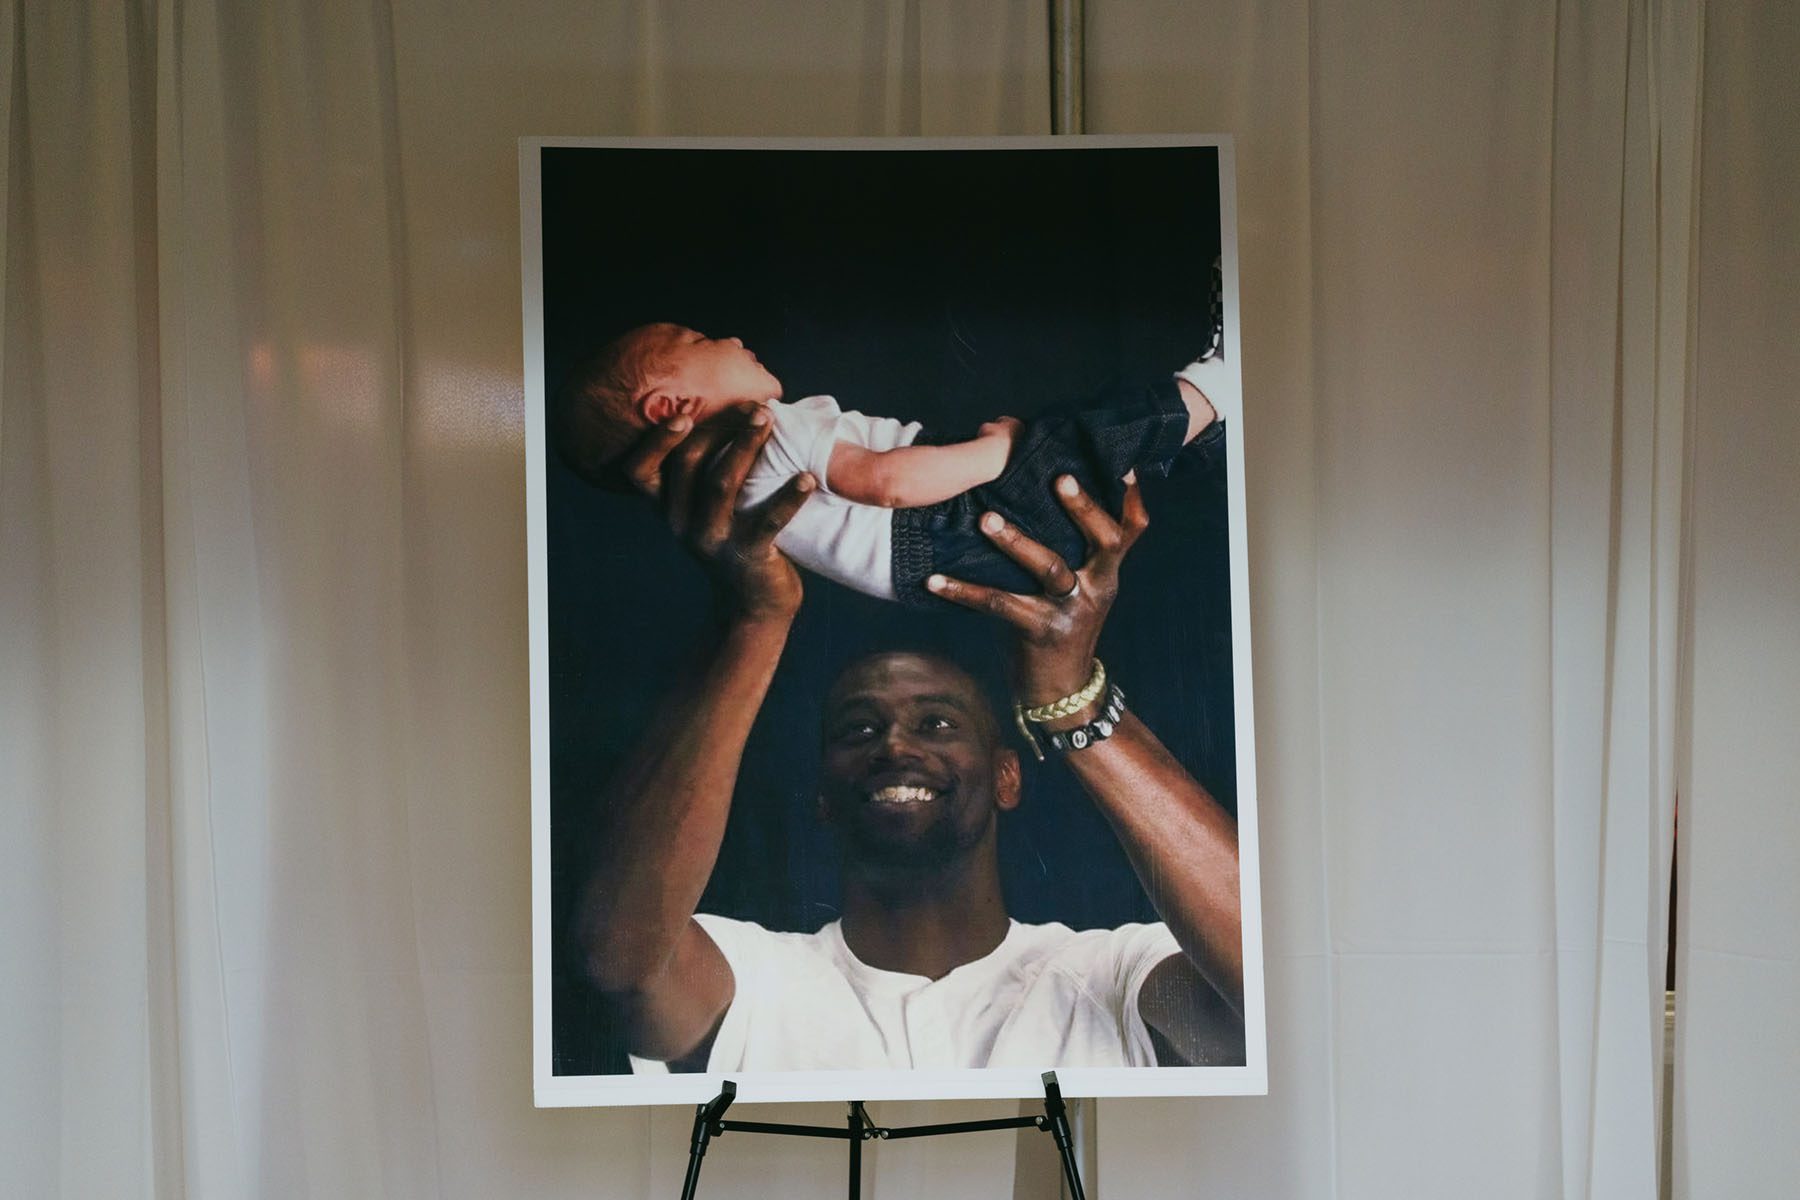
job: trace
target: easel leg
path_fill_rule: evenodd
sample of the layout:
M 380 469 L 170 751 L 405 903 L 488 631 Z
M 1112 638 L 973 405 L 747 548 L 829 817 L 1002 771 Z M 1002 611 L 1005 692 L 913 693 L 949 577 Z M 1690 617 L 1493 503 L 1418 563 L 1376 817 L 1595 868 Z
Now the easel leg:
M 711 1138 L 721 1132 L 720 1125 L 724 1113 L 735 1098 L 735 1082 L 725 1080 L 720 1094 L 708 1103 L 698 1106 L 693 1126 L 688 1164 L 682 1192 L 682 1200 L 693 1200 L 704 1155 Z
M 850 1102 L 847 1120 L 849 1140 L 848 1183 L 847 1200 L 861 1200 L 861 1177 L 862 1145 L 866 1123 L 861 1102 Z
M 705 1115 L 705 1105 L 698 1106 L 693 1128 L 689 1157 L 681 1196 L 681 1200 L 694 1200 L 695 1193 L 705 1150 L 710 1134 Z
M 1059 1151 L 1071 1200 L 1085 1200 L 1073 1146 L 1073 1138 L 1059 1084 L 1053 1071 L 1044 1073 L 1042 1077 L 1045 1090 L 1045 1115 L 1043 1128 L 1052 1134 Z

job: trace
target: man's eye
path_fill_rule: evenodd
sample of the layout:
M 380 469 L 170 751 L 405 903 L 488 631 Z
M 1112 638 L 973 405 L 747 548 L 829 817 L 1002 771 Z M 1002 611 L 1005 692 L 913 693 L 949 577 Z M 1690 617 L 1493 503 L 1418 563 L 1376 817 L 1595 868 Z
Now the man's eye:
M 856 741 L 865 740 L 874 734 L 874 726 L 870 722 L 860 721 L 840 726 L 834 733 L 834 740 L 843 741 Z
M 933 714 L 922 718 L 921 727 L 931 731 L 945 731 L 957 728 L 955 721 L 949 717 L 939 714 Z

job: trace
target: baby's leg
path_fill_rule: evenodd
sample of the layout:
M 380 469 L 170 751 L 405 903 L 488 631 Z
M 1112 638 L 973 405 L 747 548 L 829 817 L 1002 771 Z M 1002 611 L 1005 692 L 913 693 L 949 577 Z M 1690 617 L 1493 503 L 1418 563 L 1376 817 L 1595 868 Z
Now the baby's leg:
M 1177 385 L 1188 414 L 1188 422 L 1183 444 L 1191 443 L 1217 416 L 1216 410 L 1201 389 L 1184 377 L 1177 376 Z
M 1215 420 L 1231 420 L 1237 413 L 1238 382 L 1223 358 L 1213 357 L 1189 364 L 1176 374 L 1178 388 L 1188 412 L 1188 424 L 1184 444 L 1192 441 Z

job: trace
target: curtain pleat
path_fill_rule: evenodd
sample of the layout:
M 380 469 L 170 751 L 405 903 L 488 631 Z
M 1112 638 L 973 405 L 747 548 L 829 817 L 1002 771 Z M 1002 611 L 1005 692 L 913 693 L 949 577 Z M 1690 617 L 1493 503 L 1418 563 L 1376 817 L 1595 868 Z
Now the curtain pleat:
M 1792 64 L 1800 53 L 1800 14 L 1793 6 L 1708 1 L 1705 16 L 1697 180 L 1698 225 L 1692 264 L 1698 294 L 1694 337 L 1688 623 L 1691 691 L 1680 820 L 1681 869 L 1675 1065 L 1673 1196 L 1784 1196 L 1800 1173 L 1800 1145 L 1789 1131 L 1800 1090 L 1800 1039 L 1791 1016 L 1800 987 L 1800 878 L 1792 863 L 1800 838 L 1800 738 L 1800 469 L 1800 338 L 1800 106 L 1794 105 Z
M 689 1113 L 531 1110 L 523 467 L 516 140 L 521 134 L 938 135 L 1046 132 L 1050 52 L 1043 4 L 881 0 L 834 6 L 647 0 L 631 5 L 285 4 L 10 2 L 0 16 L 0 254 L 0 1193 L 23 1196 L 662 1195 L 680 1186 Z M 1800 1169 L 1781 1121 L 1800 1097 L 1800 1047 L 1783 1016 L 1800 980 L 1792 792 L 1800 667 L 1800 407 L 1793 404 L 1800 132 L 1787 85 L 1800 34 L 1792 8 L 1679 0 L 1338 5 L 1088 2 L 1085 103 L 1091 132 L 1229 131 L 1235 135 L 1271 1079 L 1268 1097 L 1106 1102 L 1098 1111 L 1098 1190 L 1145 1196 L 1617 1198 L 1654 1195 L 1660 1140 L 1675 1139 L 1674 1196 L 1776 1196 Z M 987 1136 L 870 1150 L 874 1195 L 987 1195 L 1042 1182 L 1022 1142 Z M 727 1146 L 733 1195 L 835 1194 L 842 1147 L 749 1139 Z M 1662 995 L 1671 835 L 1679 790 L 1683 849 L 1681 999 L 1673 1130 L 1661 1129 Z M 1010 1107 L 924 1103 L 883 1110 L 887 1120 L 955 1119 Z

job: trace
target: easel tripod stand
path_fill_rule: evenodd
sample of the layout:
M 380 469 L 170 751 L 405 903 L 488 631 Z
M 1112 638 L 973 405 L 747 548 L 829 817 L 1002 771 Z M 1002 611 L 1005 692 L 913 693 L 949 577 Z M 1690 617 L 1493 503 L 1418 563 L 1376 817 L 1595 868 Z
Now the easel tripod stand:
M 1073 1150 L 1073 1142 L 1064 1102 L 1053 1070 L 1043 1074 L 1044 1115 L 903 1127 L 880 1127 L 869 1118 L 862 1101 L 850 1101 L 846 1124 L 842 1127 L 727 1120 L 723 1116 L 736 1097 L 736 1083 L 726 1080 L 716 1098 L 697 1107 L 681 1200 L 693 1200 L 704 1155 L 711 1140 L 729 1131 L 845 1139 L 849 1142 L 848 1200 L 860 1200 L 862 1142 L 871 1139 L 888 1140 L 959 1133 L 1034 1127 L 1052 1135 L 1058 1148 L 1071 1200 L 1085 1200 Z

